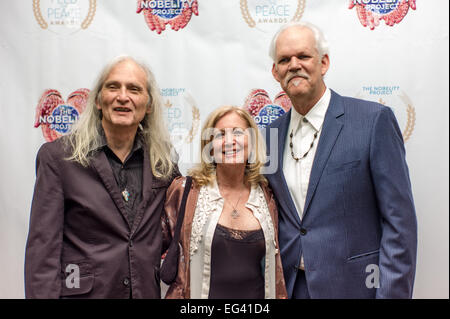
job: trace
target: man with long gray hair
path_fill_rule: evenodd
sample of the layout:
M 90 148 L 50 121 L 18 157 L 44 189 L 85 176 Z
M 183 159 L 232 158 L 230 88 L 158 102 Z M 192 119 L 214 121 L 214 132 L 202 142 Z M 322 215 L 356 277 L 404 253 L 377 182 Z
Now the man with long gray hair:
M 105 67 L 91 93 L 85 110 L 70 134 L 40 147 L 36 162 L 36 183 L 33 197 L 25 261 L 25 293 L 27 298 L 60 298 L 64 297 L 93 298 L 160 298 L 159 270 L 161 255 L 163 249 L 161 221 L 166 189 L 179 172 L 171 156 L 172 147 L 168 133 L 164 125 L 161 100 L 154 76 L 146 65 L 128 56 L 120 56 Z

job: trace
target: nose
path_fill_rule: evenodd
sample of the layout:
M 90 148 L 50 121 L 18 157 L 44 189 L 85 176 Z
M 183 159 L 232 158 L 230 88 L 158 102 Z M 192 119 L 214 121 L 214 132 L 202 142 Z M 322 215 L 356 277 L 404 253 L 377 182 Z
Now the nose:
M 124 103 L 128 101 L 129 99 L 127 88 L 123 87 L 118 91 L 117 100 L 120 102 Z
M 224 145 L 226 146 L 233 145 L 235 143 L 234 134 L 233 136 L 232 130 L 226 130 L 225 133 Z
M 296 56 L 292 56 L 289 62 L 288 68 L 289 66 L 289 71 L 296 71 L 301 69 L 302 68 L 300 58 L 299 60 Z

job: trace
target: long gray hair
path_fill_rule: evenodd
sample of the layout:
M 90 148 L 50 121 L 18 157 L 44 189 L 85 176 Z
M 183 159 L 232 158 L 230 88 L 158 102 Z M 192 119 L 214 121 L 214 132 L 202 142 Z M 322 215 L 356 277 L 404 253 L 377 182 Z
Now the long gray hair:
M 100 101 L 101 91 L 104 84 L 112 69 L 121 62 L 127 60 L 133 61 L 144 70 L 147 77 L 147 90 L 149 97 L 149 101 L 150 113 L 147 113 L 141 122 L 142 132 L 149 151 L 152 172 L 155 177 L 160 178 L 169 178 L 175 169 L 175 165 L 171 157 L 172 146 L 169 134 L 164 124 L 163 114 L 162 110 L 163 106 L 160 95 L 160 91 L 156 83 L 155 77 L 147 65 L 129 56 L 119 56 L 106 65 L 101 72 L 89 96 L 86 107 L 84 111 L 70 133 L 65 139 L 66 145 L 70 147 L 71 153 L 68 159 L 77 162 L 86 167 L 90 164 L 90 159 L 94 151 L 98 149 L 101 145 L 101 135 L 102 129 L 101 120 L 102 116 L 101 111 L 97 109 L 96 103 Z

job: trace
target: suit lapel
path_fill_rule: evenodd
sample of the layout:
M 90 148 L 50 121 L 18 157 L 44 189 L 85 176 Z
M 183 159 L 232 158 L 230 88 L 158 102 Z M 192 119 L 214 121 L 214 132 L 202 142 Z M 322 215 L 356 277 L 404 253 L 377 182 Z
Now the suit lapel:
M 145 208 L 148 207 L 147 203 L 153 199 L 152 187 L 154 182 L 154 178 L 151 169 L 148 147 L 145 144 L 143 147 L 143 171 L 142 192 L 143 192 L 142 196 L 142 200 L 138 208 L 134 221 L 132 228 L 132 232 L 134 232 L 142 219 L 144 214 Z
M 125 207 L 121 196 L 120 191 L 114 178 L 114 174 L 104 151 L 100 151 L 92 157 L 92 165 L 99 175 L 102 181 L 118 209 L 128 225 L 128 220 Z
M 278 193 L 284 196 L 278 196 L 277 199 L 279 203 L 285 212 L 289 212 L 289 217 L 295 221 L 299 226 L 301 222 L 294 203 L 292 199 L 284 176 L 283 167 L 283 160 L 285 143 L 288 129 L 290 121 L 291 111 L 289 111 L 286 116 L 283 117 L 277 126 L 271 127 L 278 130 L 277 149 L 278 153 L 276 154 L 278 163 L 277 170 L 275 174 L 267 175 L 267 177 L 271 183 L 273 189 L 274 187 L 279 188 Z M 268 148 L 273 149 L 272 145 L 268 145 Z M 270 135 L 270 129 L 265 133 Z M 270 157 L 273 158 L 275 154 L 270 154 Z
M 341 97 L 333 91 L 331 89 L 331 98 L 329 106 L 325 116 L 322 131 L 310 176 L 308 189 L 304 209 L 303 220 L 308 212 L 309 206 L 313 197 L 318 184 L 335 143 L 342 129 L 344 123 L 338 118 L 344 114 L 344 109 Z

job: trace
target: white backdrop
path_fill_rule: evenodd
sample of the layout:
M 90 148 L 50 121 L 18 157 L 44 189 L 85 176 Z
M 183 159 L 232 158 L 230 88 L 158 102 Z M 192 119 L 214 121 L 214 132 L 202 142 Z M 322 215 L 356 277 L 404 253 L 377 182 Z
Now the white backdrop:
M 146 23 L 145 14 L 150 16 L 148 9 L 136 14 L 137 0 L 42 0 L 26 1 L 0 0 L 0 108 L 3 120 L 0 129 L 0 177 L 0 271 L 2 275 L 0 298 L 23 298 L 23 266 L 30 207 L 35 177 L 35 158 L 37 150 L 45 141 L 41 128 L 34 128 L 36 108 L 42 94 L 48 89 L 58 90 L 65 102 L 71 92 L 81 88 L 90 88 L 104 63 L 119 54 L 130 54 L 145 60 L 154 71 L 166 105 L 168 125 L 181 157 L 181 168 L 184 173 L 198 157 L 199 129 L 209 111 L 224 104 L 243 105 L 249 92 L 255 88 L 266 90 L 272 100 L 281 89 L 271 74 L 272 63 L 267 53 L 271 36 L 282 22 L 297 19 L 313 22 L 322 28 L 330 43 L 331 66 L 326 78 L 327 85 L 341 94 L 379 101 L 393 108 L 404 134 L 419 227 L 418 260 L 414 298 L 449 298 L 449 126 L 448 122 L 449 96 L 449 2 L 445 0 L 417 0 L 417 10 L 409 10 L 403 20 L 391 27 L 381 21 L 373 30 L 360 24 L 355 8 L 349 9 L 349 0 L 198 0 L 198 15 L 193 15 L 185 27 L 175 32 L 169 25 L 159 34 Z M 178 1 L 161 2 L 167 7 Z M 154 6 L 156 1 L 143 1 Z

